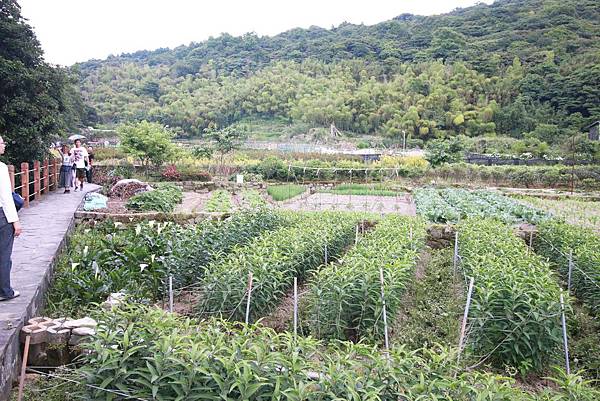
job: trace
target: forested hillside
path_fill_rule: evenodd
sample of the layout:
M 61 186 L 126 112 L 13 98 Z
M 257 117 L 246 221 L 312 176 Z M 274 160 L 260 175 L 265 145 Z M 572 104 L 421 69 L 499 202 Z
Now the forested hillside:
M 326 126 L 334 122 L 340 130 L 394 136 L 405 130 L 422 139 L 463 134 L 474 136 L 489 134 L 532 137 L 548 142 L 557 142 L 600 117 L 600 6 L 597 0 L 501 0 L 489 6 L 482 4 L 443 15 L 428 17 L 405 15 L 371 26 L 344 24 L 329 30 L 320 28 L 294 29 L 273 37 L 259 37 L 250 33 L 239 38 L 226 35 L 178 48 L 139 52 L 74 65 L 73 71 L 79 74 L 83 97 L 96 110 L 98 123 L 111 124 L 133 120 L 149 119 L 180 128 L 182 135 L 198 136 L 208 127 L 223 127 L 246 117 L 275 118 Z

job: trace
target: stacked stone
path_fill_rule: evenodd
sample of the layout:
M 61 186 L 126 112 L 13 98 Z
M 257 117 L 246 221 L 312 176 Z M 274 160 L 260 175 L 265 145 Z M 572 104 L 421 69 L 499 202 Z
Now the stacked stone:
M 27 337 L 30 336 L 30 348 L 28 360 L 28 365 L 41 366 L 57 366 L 68 363 L 72 357 L 68 347 L 74 347 L 78 345 L 88 337 L 94 335 L 97 324 L 95 320 L 88 317 L 76 320 L 66 318 L 54 319 L 46 317 L 37 317 L 29 320 L 27 325 L 22 328 L 20 334 L 20 339 L 23 344 Z

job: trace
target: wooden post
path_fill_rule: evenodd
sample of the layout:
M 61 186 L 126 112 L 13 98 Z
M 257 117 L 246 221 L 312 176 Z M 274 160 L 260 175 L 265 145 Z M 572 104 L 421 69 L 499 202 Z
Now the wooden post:
M 21 401 L 23 398 L 24 383 L 27 363 L 30 345 L 30 342 L 31 336 L 27 334 L 25 342 L 24 351 L 24 352 L 21 369 L 18 392 L 18 401 Z
M 50 188 L 49 181 L 49 163 L 48 159 L 45 159 L 43 163 L 43 178 L 44 176 L 43 193 L 47 194 Z
M 34 182 L 34 199 L 38 201 L 41 197 L 40 188 L 40 162 L 36 159 L 33 164 Z
M 21 163 L 21 185 L 22 183 L 21 195 L 24 199 L 24 207 L 29 207 L 29 163 L 25 162 Z
M 15 183 L 15 179 L 14 175 L 15 173 L 15 169 L 13 165 L 7 165 L 8 169 L 11 186 L 11 190 L 14 191 Z

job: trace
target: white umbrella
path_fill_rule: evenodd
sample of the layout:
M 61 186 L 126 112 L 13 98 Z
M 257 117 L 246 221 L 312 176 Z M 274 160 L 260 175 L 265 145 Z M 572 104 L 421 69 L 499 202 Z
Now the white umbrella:
M 72 141 L 74 141 L 78 139 L 85 139 L 85 136 L 79 134 L 75 134 L 68 137 L 68 139 Z

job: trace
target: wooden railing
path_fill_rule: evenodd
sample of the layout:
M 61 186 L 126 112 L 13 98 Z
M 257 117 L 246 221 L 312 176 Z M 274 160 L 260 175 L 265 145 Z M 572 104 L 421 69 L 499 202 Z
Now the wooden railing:
M 28 208 L 31 200 L 40 200 L 43 195 L 58 188 L 58 182 L 61 163 L 60 159 L 47 159 L 42 162 L 36 160 L 32 164 L 25 162 L 21 163 L 19 172 L 15 172 L 15 166 L 9 164 L 8 168 L 12 189 L 23 197 L 25 202 L 23 206 Z

